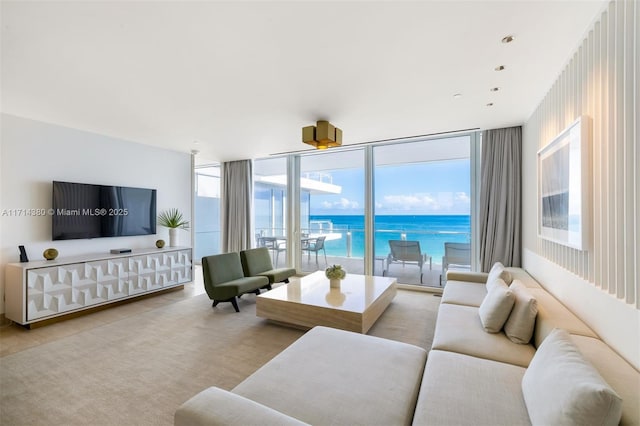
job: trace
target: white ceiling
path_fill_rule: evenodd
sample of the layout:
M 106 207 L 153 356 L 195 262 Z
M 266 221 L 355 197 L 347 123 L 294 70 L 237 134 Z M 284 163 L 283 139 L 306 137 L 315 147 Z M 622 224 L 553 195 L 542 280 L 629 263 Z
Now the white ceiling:
M 184 151 L 199 150 L 198 163 L 262 157 L 270 154 L 307 149 L 301 141 L 301 128 L 325 118 L 344 130 L 343 144 L 350 144 L 473 128 L 494 128 L 523 124 L 547 92 L 604 6 L 604 1 L 517 1 L 376 1 L 220 2 L 142 1 L 2 2 L 1 95 L 2 112 L 148 144 Z M 506 45 L 499 41 L 511 33 L 517 39 Z M 498 65 L 507 67 L 503 72 L 493 70 Z

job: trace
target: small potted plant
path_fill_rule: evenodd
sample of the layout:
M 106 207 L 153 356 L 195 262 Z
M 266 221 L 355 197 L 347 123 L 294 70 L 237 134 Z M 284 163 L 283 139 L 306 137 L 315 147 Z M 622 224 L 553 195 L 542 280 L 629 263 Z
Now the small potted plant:
M 332 265 L 325 270 L 325 275 L 330 281 L 330 288 L 340 288 L 340 280 L 344 279 L 346 275 L 346 270 L 342 269 L 341 265 Z
M 166 210 L 160 213 L 158 217 L 158 224 L 165 227 L 169 228 L 170 247 L 174 247 L 178 246 L 178 230 L 181 229 L 189 230 L 189 222 L 184 219 L 182 213 L 176 208 Z

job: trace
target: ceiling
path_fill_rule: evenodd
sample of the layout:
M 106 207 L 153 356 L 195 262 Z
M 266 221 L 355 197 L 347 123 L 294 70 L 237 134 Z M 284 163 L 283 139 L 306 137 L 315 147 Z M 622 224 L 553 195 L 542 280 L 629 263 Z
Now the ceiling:
M 217 1 L 1 2 L 1 107 L 5 113 L 180 151 L 198 150 L 197 163 L 264 157 L 270 154 L 311 149 L 301 142 L 301 128 L 325 118 L 343 130 L 343 145 L 474 128 L 485 129 L 523 124 L 547 92 L 607 2 L 599 1 L 511 1 L 373 1 L 223 2 Z M 501 40 L 505 35 L 515 35 L 515 41 L 505 45 Z M 505 65 L 504 71 L 494 71 L 498 65 Z

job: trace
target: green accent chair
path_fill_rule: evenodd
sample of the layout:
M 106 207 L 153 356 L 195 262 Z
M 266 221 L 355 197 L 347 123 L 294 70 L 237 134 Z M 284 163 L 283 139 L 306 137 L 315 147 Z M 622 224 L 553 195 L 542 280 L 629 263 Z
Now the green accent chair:
M 202 265 L 205 289 L 210 299 L 213 300 L 213 308 L 221 302 L 231 302 L 236 312 L 240 311 L 237 303 L 237 299 L 246 293 L 251 293 L 260 294 L 260 288 L 269 286 L 269 279 L 264 276 L 253 276 L 245 277 L 240 259 L 239 253 L 235 252 L 208 256 L 202 258 Z
M 246 276 L 260 276 L 267 277 L 269 281 L 269 285 L 279 282 L 283 282 L 288 283 L 291 276 L 295 275 L 296 271 L 294 268 L 278 268 L 274 269 L 272 263 L 268 247 L 257 248 L 244 250 L 240 252 L 240 257 L 245 277 Z

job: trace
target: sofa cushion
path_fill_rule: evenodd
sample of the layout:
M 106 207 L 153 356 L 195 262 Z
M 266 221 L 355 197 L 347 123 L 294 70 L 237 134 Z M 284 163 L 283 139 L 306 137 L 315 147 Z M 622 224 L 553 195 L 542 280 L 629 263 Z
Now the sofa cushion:
M 469 306 L 479 307 L 487 294 L 486 286 L 483 283 L 455 281 L 447 280 L 447 283 L 444 289 L 441 302 Z
M 448 270 L 446 275 L 447 287 L 449 281 L 453 281 L 472 282 L 485 284 L 488 277 L 488 273 L 478 272 L 465 271 L 455 270 Z
M 555 328 L 561 328 L 566 330 L 571 334 L 577 334 L 597 338 L 596 334 L 582 321 L 560 302 L 544 289 L 540 288 L 527 288 L 527 291 L 535 297 L 537 301 L 538 313 L 536 319 L 536 324 L 534 330 L 534 343 L 536 347 L 539 347 L 547 335 Z
M 230 392 L 214 387 L 210 387 L 197 394 L 179 407 L 176 411 L 174 417 L 174 426 L 220 426 L 235 425 L 242 426 L 256 423 L 258 418 L 260 425 L 302 425 L 306 424 L 270 408 Z
M 519 345 L 510 341 L 504 333 L 486 333 L 483 329 L 478 312 L 478 308 L 467 306 L 448 304 L 441 304 L 438 313 L 432 349 L 450 351 L 526 367 L 536 352 L 532 345 Z
M 449 425 L 453 424 L 466 425 L 531 425 L 528 416 L 521 389 L 522 378 L 526 370 L 522 367 L 451 352 L 433 350 L 429 353 L 416 409 L 413 425 Z
M 634 367 L 612 350 L 609 346 L 599 339 L 577 335 L 571 335 L 571 339 L 583 355 L 598 371 L 603 378 L 615 391 L 622 399 L 622 417 L 620 423 L 622 425 L 640 425 L 640 409 L 638 405 L 638 400 L 640 393 L 640 373 Z
M 555 329 L 547 337 L 538 349 L 522 379 L 522 390 L 528 413 L 533 425 L 617 425 L 620 420 L 622 411 L 621 399 L 590 363 L 586 361 L 565 330 Z
M 307 423 L 318 424 L 368 425 L 377 424 L 408 424 L 412 419 L 426 359 L 426 351 L 416 346 L 381 338 L 324 327 L 315 327 L 233 389 L 233 392 Z
M 497 278 L 502 279 L 508 286 L 512 282 L 512 278 L 510 272 L 506 270 L 502 263 L 496 262 L 492 267 L 489 273 L 486 283 L 487 287 L 487 291 L 491 291 L 490 290 Z
M 522 344 L 528 344 L 532 338 L 537 312 L 537 301 L 530 293 L 526 291 L 526 288 L 522 282 L 518 280 L 514 280 L 510 287 L 515 297 L 514 306 L 504 327 L 505 333 L 509 339 L 515 343 Z
M 509 316 L 514 304 L 515 296 L 503 280 L 498 278 L 488 292 L 479 309 L 479 314 L 484 330 L 491 333 L 497 333 L 501 330 Z
M 530 288 L 543 288 L 528 272 L 521 268 L 517 267 L 504 267 L 511 275 L 512 281 L 517 279 L 523 283 L 525 287 Z

